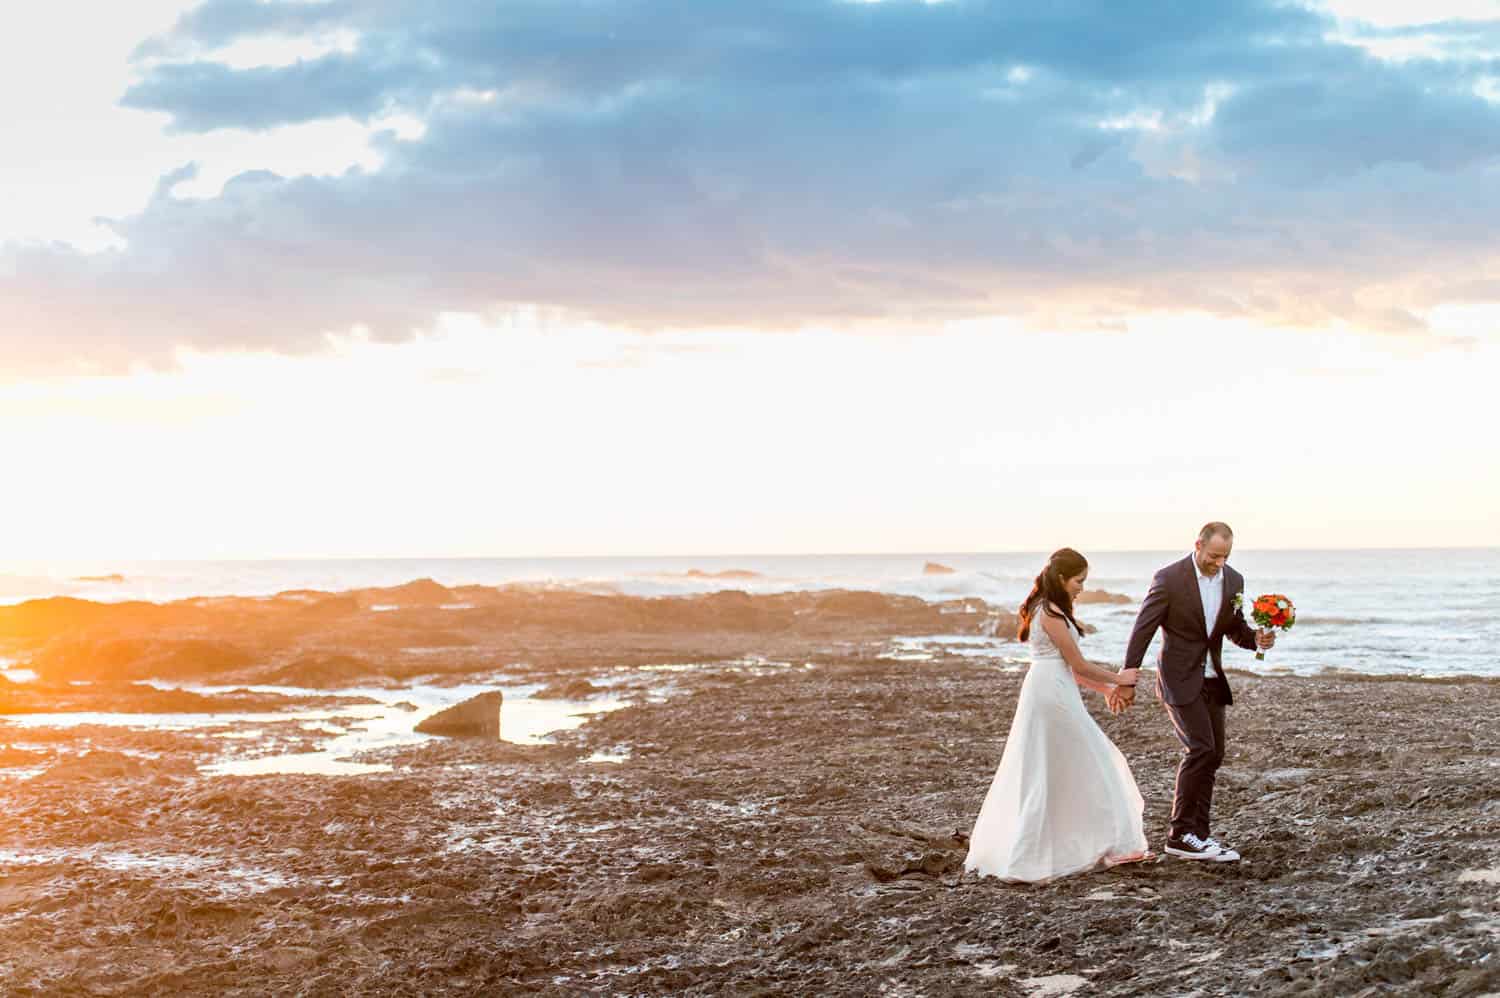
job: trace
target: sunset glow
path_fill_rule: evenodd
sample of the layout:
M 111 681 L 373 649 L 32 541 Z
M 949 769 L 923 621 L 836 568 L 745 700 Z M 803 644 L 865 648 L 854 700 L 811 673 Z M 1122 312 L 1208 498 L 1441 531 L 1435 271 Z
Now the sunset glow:
M 371 45 L 456 47 L 457 12 L 420 38 L 374 12 L 296 16 L 296 5 L 256 5 L 263 29 L 235 28 L 209 5 L 167 1 L 113 8 L 53 3 L 0 43 L 1 105 L 14 139 L 0 155 L 0 182 L 17 192 L 0 211 L 0 443 L 17 473 L 0 503 L 13 559 L 1037 549 L 1066 538 L 1117 550 L 1177 544 L 1183 518 L 1234 517 L 1265 547 L 1500 544 L 1500 474 L 1487 458 L 1490 387 L 1500 379 L 1500 264 L 1491 235 L 1500 110 L 1478 56 L 1496 29 L 1485 4 L 1409 5 L 1339 2 L 1322 9 L 1249 5 L 1234 15 L 1277 44 L 1298 38 L 1342 75 L 1313 77 L 1294 61 L 1205 67 L 1186 55 L 1153 68 L 1092 62 L 1041 36 L 997 62 L 953 46 L 951 66 L 896 58 L 898 34 L 991 30 L 987 5 L 888 3 L 820 8 L 816 19 L 860 18 L 867 31 L 835 93 L 796 60 L 834 58 L 788 24 L 784 94 L 756 83 L 774 65 L 703 35 L 678 40 L 701 55 L 700 77 L 667 87 L 640 40 L 620 41 L 614 68 L 567 78 L 521 60 L 509 82 L 455 48 L 437 77 L 408 65 L 401 87 L 370 74 Z M 57 112 L 35 110 L 25 82 L 44 67 L 58 70 Z M 1344 126 L 1376 82 L 1384 95 L 1369 128 Z M 111 22 L 82 40 L 61 41 L 84 9 Z M 1229 25 L 1164 25 L 1211 48 Z M 744 98 L 745 131 L 704 109 Z M 322 91 L 295 85 L 313 66 L 339 84 Z M 773 120 L 784 130 L 769 156 L 758 131 Z M 1266 514 L 1296 497 L 1295 523 Z M 1290 96 L 1319 80 L 1321 105 Z M 940 105 L 955 130 L 927 130 Z M 1207 474 L 1219 487 L 1182 496 Z
M 1080 995 L 1500 994 L 1500 808 L 1500 418 L 1500 5 L 1491 0 L 254 0 L 50 0 L 9 6 L 0 47 L 0 745 L 0 995 Z

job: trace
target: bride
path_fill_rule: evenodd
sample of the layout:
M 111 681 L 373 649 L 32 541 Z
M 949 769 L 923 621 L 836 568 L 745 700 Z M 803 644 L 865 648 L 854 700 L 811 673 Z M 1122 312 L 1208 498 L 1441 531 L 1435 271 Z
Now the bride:
M 1065 547 L 1052 555 L 1020 609 L 1019 639 L 1030 643 L 1032 662 L 1022 686 L 1002 758 L 971 835 L 965 869 L 1011 881 L 1037 882 L 1147 857 L 1143 822 L 1144 803 L 1125 758 L 1093 720 L 1083 702 L 1080 686 L 1105 694 L 1113 704 L 1113 692 L 1136 684 L 1139 670 L 1108 671 L 1083 659 L 1077 644 L 1081 631 L 1073 615 L 1073 600 L 1083 589 L 1088 573 L 1087 561 L 1077 551 Z

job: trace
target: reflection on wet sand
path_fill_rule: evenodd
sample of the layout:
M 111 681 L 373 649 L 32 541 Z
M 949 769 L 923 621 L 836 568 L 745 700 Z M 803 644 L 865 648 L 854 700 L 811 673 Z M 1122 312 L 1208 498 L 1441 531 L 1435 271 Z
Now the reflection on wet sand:
M 365 708 L 366 715 L 361 725 L 332 739 L 319 751 L 230 760 L 205 767 L 204 772 L 215 775 L 260 775 L 282 773 L 317 774 L 335 776 L 391 772 L 392 764 L 354 761 L 351 757 L 369 751 L 416 744 L 437 736 L 415 733 L 414 728 L 422 720 L 475 694 L 499 688 L 506 694 L 501 705 L 500 740 L 518 744 L 542 744 L 555 732 L 577 728 L 591 715 L 624 707 L 624 701 L 607 698 L 585 701 L 532 699 L 527 687 L 508 689 L 481 683 L 454 687 L 412 687 L 396 691 L 372 690 L 347 691 L 349 695 L 364 695 L 392 700 L 375 708 Z M 395 704 L 417 704 L 416 711 Z
M 181 689 L 208 696 L 239 690 L 293 697 L 328 695 L 377 701 L 325 709 L 272 712 L 151 714 L 84 711 L 15 715 L 7 719 L 15 729 L 64 728 L 99 725 L 168 731 L 206 730 L 207 735 L 229 741 L 221 758 L 199 768 L 207 775 L 309 774 L 347 776 L 391 772 L 392 764 L 354 760 L 361 753 L 420 743 L 434 737 L 413 731 L 420 721 L 479 692 L 500 689 L 503 693 L 500 740 L 520 745 L 544 745 L 554 733 L 579 727 L 592 715 L 621 708 L 625 700 L 605 695 L 583 700 L 541 699 L 531 696 L 541 685 L 508 686 L 503 684 L 471 683 L 444 687 L 418 685 L 397 689 L 354 687 L 329 692 L 286 686 L 234 687 L 172 684 L 157 680 L 148 684 L 159 690 Z M 287 752 L 263 751 L 275 747 L 274 725 L 298 721 L 297 729 L 316 740 L 316 748 Z

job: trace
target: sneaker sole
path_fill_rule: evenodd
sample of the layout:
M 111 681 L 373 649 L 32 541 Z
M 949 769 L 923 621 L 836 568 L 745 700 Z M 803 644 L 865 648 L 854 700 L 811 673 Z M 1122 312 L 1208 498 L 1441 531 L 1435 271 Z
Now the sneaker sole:
M 1166 854 L 1185 859 L 1195 861 L 1218 862 L 1230 862 L 1235 861 L 1219 855 L 1202 852 L 1192 852 L 1168 846 L 1163 850 Z

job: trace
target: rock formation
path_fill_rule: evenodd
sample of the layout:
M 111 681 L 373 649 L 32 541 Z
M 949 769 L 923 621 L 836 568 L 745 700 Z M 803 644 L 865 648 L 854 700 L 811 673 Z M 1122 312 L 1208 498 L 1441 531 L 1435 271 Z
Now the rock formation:
M 1075 602 L 1079 605 L 1096 604 L 1129 604 L 1134 601 L 1128 596 L 1099 590 L 1086 590 L 1079 595 Z
M 567 680 L 558 680 L 537 691 L 532 695 L 539 699 L 582 700 L 606 690 L 584 679 L 579 678 Z
M 500 712 L 503 696 L 502 691 L 489 691 L 475 696 L 458 704 L 443 710 L 416 725 L 414 730 L 419 733 L 457 737 L 484 737 L 498 739 L 500 734 Z

